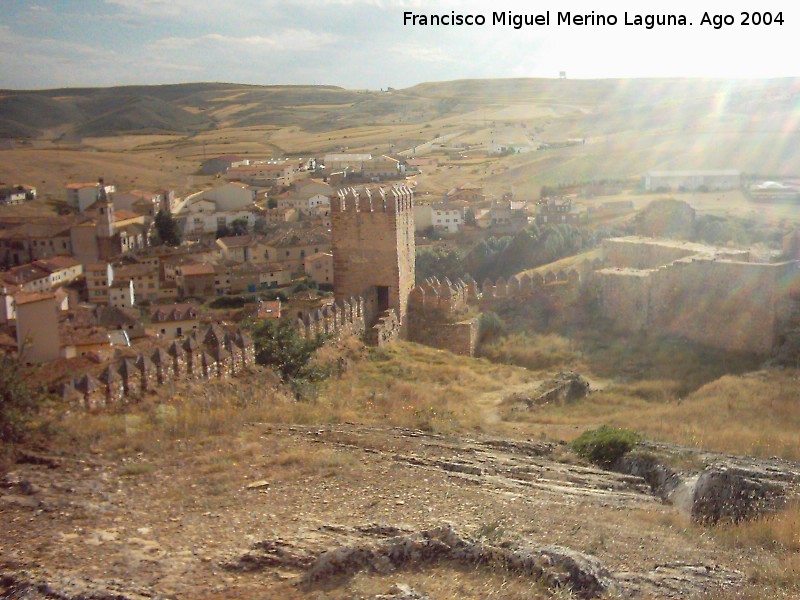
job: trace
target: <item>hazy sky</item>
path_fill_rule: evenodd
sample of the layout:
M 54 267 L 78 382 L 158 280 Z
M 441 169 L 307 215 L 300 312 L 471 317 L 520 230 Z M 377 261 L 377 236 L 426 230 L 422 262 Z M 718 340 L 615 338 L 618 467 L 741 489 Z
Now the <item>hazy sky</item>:
M 568 77 L 776 77 L 800 75 L 797 49 L 800 38 L 800 11 L 786 1 L 756 2 L 608 0 L 604 2 L 577 0 L 548 0 L 523 2 L 387 0 L 322 0 L 302 2 L 267 0 L 0 0 L 0 87 L 25 88 L 216 81 L 258 84 L 333 84 L 353 88 L 405 87 L 426 81 L 496 77 L 553 77 L 566 70 Z M 413 27 L 402 24 L 405 10 L 420 14 L 443 13 L 482 14 L 488 22 L 482 27 L 451 26 Z M 644 9 L 686 15 L 693 26 L 652 28 L 624 26 L 625 10 L 631 17 Z M 550 10 L 552 25 L 524 27 L 520 30 L 491 24 L 493 10 L 539 15 Z M 556 26 L 557 12 L 590 13 L 617 15 L 617 26 Z M 740 11 L 756 9 L 782 13 L 784 25 L 742 27 Z M 717 30 L 699 25 L 704 12 L 732 14 L 736 24 Z

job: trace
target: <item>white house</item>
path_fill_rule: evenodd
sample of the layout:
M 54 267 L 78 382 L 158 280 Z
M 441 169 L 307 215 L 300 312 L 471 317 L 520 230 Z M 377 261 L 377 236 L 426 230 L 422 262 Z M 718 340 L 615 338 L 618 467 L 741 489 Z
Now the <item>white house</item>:
M 248 185 L 240 182 L 230 182 L 202 193 L 199 197 L 204 200 L 210 200 L 214 202 L 216 211 L 239 210 L 250 206 L 255 202 L 256 194 Z
M 109 305 L 116 308 L 129 308 L 135 304 L 134 284 L 133 280 L 114 282 L 109 289 Z
M 414 205 L 415 231 L 423 231 L 432 227 L 437 231 L 448 233 L 456 233 L 462 229 L 464 224 L 464 215 L 462 209 L 456 208 L 446 208 L 442 206 L 428 205 Z
M 213 234 L 223 226 L 230 226 L 234 221 L 242 219 L 246 221 L 249 228 L 253 227 L 260 213 L 254 202 L 254 193 L 249 187 L 234 183 L 225 185 L 196 196 L 184 204 L 175 218 L 184 235 L 192 235 Z
M 71 183 L 66 185 L 66 201 L 67 205 L 81 212 L 83 212 L 98 200 L 101 183 L 97 182 L 94 183 Z M 112 185 L 104 185 L 107 196 L 115 192 L 115 187 Z

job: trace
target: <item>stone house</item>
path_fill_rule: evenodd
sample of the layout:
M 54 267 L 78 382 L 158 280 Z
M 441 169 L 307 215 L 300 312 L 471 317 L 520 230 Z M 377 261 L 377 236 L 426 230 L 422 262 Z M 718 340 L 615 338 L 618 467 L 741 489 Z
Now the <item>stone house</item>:
M 19 348 L 21 360 L 27 363 L 41 363 L 58 359 L 61 354 L 61 345 L 59 337 L 58 316 L 58 302 L 55 294 L 51 292 L 40 293 L 18 294 L 15 298 L 17 348 Z
M 314 254 L 322 252 L 331 252 L 331 236 L 329 231 L 320 227 L 306 228 L 297 227 L 281 232 L 264 242 L 264 259 L 270 262 L 280 263 L 295 273 L 300 273 L 303 269 L 305 258 Z
M 52 217 L 33 220 L 5 229 L 0 229 L 0 264 L 9 265 L 20 265 L 55 256 L 68 256 L 74 253 L 69 232 L 75 221 L 72 217 Z
M 177 267 L 176 272 L 176 282 L 179 291 L 179 295 L 183 297 L 193 297 L 202 298 L 212 296 L 216 294 L 216 289 L 215 285 L 216 273 L 214 266 L 210 264 L 185 264 Z
M 319 284 L 334 285 L 333 256 L 331 252 L 318 252 L 305 258 L 304 265 L 304 270 L 306 274 Z
M 109 288 L 109 305 L 116 308 L 128 308 L 134 306 L 136 302 L 135 285 L 132 279 L 115 281 Z
M 151 306 L 150 311 L 150 320 L 153 327 L 160 333 L 167 338 L 178 338 L 183 337 L 198 329 L 199 323 L 199 319 L 196 307 L 192 304 L 184 303 L 182 304 L 160 305 Z

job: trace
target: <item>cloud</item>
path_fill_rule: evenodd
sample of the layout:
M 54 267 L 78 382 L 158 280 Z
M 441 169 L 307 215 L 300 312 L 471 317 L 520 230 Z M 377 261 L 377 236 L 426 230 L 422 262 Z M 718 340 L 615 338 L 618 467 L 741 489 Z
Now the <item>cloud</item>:
M 221 47 L 249 52 L 283 52 L 287 53 L 311 51 L 318 50 L 339 40 L 339 36 L 325 32 L 316 32 L 304 29 L 287 29 L 270 36 L 258 35 L 247 35 L 237 36 L 218 33 L 211 33 L 193 37 L 167 37 L 156 41 L 154 45 L 158 50 L 173 51 L 193 49 L 200 47 Z
M 422 62 L 437 63 L 458 63 L 462 61 L 454 57 L 441 47 L 433 46 L 428 46 L 413 42 L 405 42 L 391 47 L 389 52 L 396 53 L 404 58 Z
M 149 16 L 178 16 L 191 14 L 191 10 L 195 7 L 197 3 L 190 0 L 105 0 L 105 4 L 116 6 L 127 12 Z

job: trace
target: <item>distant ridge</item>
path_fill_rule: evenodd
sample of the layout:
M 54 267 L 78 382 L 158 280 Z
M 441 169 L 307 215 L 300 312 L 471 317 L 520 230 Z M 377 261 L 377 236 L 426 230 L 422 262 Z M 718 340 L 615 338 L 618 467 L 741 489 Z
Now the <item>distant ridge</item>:
M 197 83 L 125 86 L 104 88 L 67 88 L 43 90 L 0 90 L 0 137 L 36 138 L 47 134 L 74 136 L 110 136 L 131 133 L 165 133 L 190 134 L 218 127 L 297 126 L 311 132 L 396 123 L 425 123 L 440 117 L 460 115 L 492 105 L 539 105 L 561 115 L 572 112 L 593 133 L 604 133 L 612 127 L 643 131 L 669 123 L 681 128 L 694 128 L 711 114 L 716 120 L 714 126 L 741 128 L 753 114 L 774 119 L 800 108 L 800 78 L 749 80 L 695 79 L 569 79 L 521 78 L 515 79 L 473 79 L 422 83 L 409 88 L 384 92 L 347 89 L 331 85 L 254 85 L 230 83 Z

